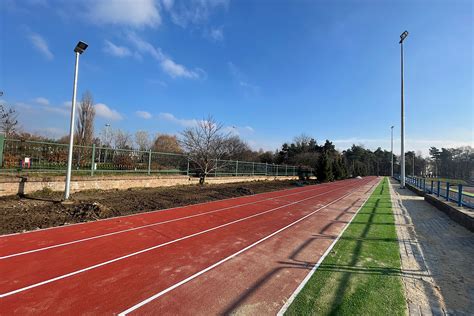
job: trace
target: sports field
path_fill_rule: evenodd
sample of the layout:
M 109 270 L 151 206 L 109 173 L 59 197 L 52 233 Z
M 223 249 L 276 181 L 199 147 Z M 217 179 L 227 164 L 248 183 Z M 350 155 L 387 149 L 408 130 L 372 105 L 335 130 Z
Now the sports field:
M 2 274 L 0 285 L 3 312 L 7 314 L 53 314 L 115 313 L 160 314 L 213 314 L 239 311 L 249 313 L 276 313 L 295 290 L 314 265 L 320 259 L 379 182 L 377 178 L 367 177 L 230 199 L 153 212 L 0 237 L 0 263 Z

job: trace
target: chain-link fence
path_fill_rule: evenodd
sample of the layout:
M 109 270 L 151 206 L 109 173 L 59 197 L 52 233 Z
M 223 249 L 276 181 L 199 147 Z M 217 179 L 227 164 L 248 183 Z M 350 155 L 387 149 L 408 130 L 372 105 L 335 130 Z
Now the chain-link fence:
M 75 174 L 88 174 L 92 175 L 101 174 L 127 173 L 162 174 L 187 175 L 191 176 L 199 174 L 200 169 L 184 154 L 179 154 L 127 149 L 119 149 L 107 147 L 74 145 L 72 169 Z M 68 145 L 64 144 L 35 141 L 26 141 L 15 139 L 5 139 L 0 134 L 0 161 L 1 171 L 21 171 L 51 173 L 65 173 L 67 167 Z M 232 160 L 222 160 L 218 159 L 212 162 L 212 170 L 208 176 L 297 176 L 298 168 L 294 166 Z

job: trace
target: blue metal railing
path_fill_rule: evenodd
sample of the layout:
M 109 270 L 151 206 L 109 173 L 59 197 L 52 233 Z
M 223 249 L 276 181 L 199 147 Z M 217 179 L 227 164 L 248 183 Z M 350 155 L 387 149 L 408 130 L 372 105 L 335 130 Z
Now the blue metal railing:
M 425 193 L 433 195 L 439 198 L 445 199 L 448 203 L 450 201 L 455 203 L 459 206 L 462 206 L 470 208 L 474 208 L 474 186 L 466 185 L 458 183 L 454 183 L 447 181 L 441 181 L 436 179 L 426 178 L 407 176 L 405 178 L 405 182 L 419 189 Z M 394 175 L 394 178 L 400 181 L 400 175 Z

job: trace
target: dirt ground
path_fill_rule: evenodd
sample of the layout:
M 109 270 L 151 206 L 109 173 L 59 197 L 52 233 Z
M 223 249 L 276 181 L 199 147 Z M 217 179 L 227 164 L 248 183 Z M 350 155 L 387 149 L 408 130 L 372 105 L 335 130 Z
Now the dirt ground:
M 62 192 L 39 191 L 21 198 L 17 196 L 0 197 L 0 234 L 13 233 L 69 224 L 150 211 L 222 199 L 290 188 L 303 184 L 293 180 L 286 181 L 261 181 L 197 186 L 192 185 L 160 188 L 140 188 L 124 190 L 92 190 L 79 192 L 71 195 L 71 204 L 61 203 Z M 305 184 L 314 184 L 306 182 Z

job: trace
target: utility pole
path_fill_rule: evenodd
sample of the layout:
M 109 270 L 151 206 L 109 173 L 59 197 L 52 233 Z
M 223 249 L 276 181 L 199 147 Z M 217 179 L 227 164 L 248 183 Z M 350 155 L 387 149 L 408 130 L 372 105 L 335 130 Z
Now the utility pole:
M 408 36 L 408 32 L 404 31 L 400 36 L 400 40 L 399 42 L 401 49 L 401 167 L 400 188 L 405 188 L 405 152 L 404 145 L 405 139 L 405 119 L 404 96 L 404 62 L 403 47 L 403 43 L 404 39 Z
M 391 126 L 391 176 L 393 179 L 394 173 L 394 168 L 393 151 L 393 130 L 394 126 Z
M 72 166 L 73 147 L 74 133 L 75 110 L 77 89 L 78 70 L 79 64 L 79 56 L 85 51 L 88 46 L 85 42 L 79 41 L 74 50 L 75 54 L 75 67 L 73 87 L 73 93 L 71 110 L 70 123 L 69 145 L 68 154 L 68 160 L 66 177 L 64 197 L 64 201 L 68 199 L 70 194 L 70 185 Z

